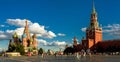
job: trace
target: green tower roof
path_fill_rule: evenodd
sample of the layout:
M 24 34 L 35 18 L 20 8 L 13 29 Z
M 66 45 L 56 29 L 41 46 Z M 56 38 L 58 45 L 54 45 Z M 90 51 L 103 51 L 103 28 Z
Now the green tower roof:
M 23 32 L 22 38 L 26 38 L 28 36 L 24 33 Z
M 32 36 L 30 39 L 30 42 L 33 42 Z
M 13 36 L 13 38 L 18 38 L 18 36 L 16 32 L 15 32 Z
M 92 13 L 93 14 L 97 13 L 96 12 L 96 10 L 94 4 L 94 0 L 93 2 Z

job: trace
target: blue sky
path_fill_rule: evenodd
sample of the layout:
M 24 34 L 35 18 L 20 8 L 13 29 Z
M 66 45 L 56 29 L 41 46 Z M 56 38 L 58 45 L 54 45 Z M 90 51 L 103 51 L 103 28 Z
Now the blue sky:
M 39 41 L 40 39 L 42 43 L 39 44 L 39 47 L 42 47 L 46 49 L 56 49 L 58 50 L 60 45 L 68 44 L 72 44 L 72 39 L 75 35 L 77 38 L 79 43 L 80 41 L 81 43 L 81 39 L 83 36 L 85 37 L 84 27 L 85 28 L 89 26 L 90 19 L 90 15 L 92 10 L 92 0 L 0 0 L 0 31 L 3 31 L 0 34 L 2 34 L 7 35 L 9 31 L 10 31 L 10 33 L 14 33 L 11 30 L 17 30 L 17 28 L 22 28 L 18 24 L 16 25 L 12 23 L 14 21 L 22 20 L 26 19 L 30 21 L 32 24 L 36 23 L 38 23 L 34 25 L 37 26 L 45 27 L 43 29 L 48 35 L 49 31 L 53 34 L 52 38 L 42 36 L 38 37 Z M 103 40 L 115 39 L 119 39 L 120 37 L 120 17 L 120 3 L 119 5 L 120 1 L 119 0 L 115 1 L 116 0 L 95 0 L 95 7 L 98 14 L 98 20 L 99 24 L 102 24 L 103 32 Z M 8 37 L 6 39 L 2 39 L 2 35 L 1 35 L 0 42 L 0 48 L 7 48 L 8 46 L 8 40 L 6 40 Z M 43 45 L 43 44 L 47 43 L 47 45 Z M 51 45 L 48 45 L 48 43 L 51 43 Z M 12 22 L 10 22 L 11 20 Z M 8 31 L 6 30 L 10 30 Z M 56 42 L 58 43 L 55 43 Z

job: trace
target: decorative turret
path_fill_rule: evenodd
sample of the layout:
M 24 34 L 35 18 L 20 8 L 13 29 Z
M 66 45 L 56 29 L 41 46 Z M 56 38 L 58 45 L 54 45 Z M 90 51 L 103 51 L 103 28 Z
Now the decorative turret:
M 27 45 L 28 45 L 27 41 L 27 37 L 26 33 L 23 33 L 22 38 L 22 43 L 24 47 L 26 53 L 27 50 Z
M 68 48 L 68 44 L 66 44 L 65 48 Z
M 23 33 L 22 38 L 26 38 L 27 37 L 26 33 Z
M 37 44 L 36 35 L 35 33 L 32 37 L 33 39 L 33 47 L 36 48 L 37 48 Z
M 74 44 L 72 45 L 77 46 L 77 41 L 75 36 L 73 40 Z
M 32 37 L 32 38 L 36 38 L 36 34 L 35 33 Z
M 30 39 L 30 35 L 28 27 L 28 21 L 27 20 L 25 21 L 26 25 L 25 26 L 24 33 L 26 33 L 27 39 Z
M 19 43 L 19 38 L 16 32 L 15 32 L 13 36 L 14 42 L 15 44 L 19 44 L 20 42 Z
M 32 37 L 34 42 L 36 42 L 36 35 L 35 33 Z
M 31 42 L 33 42 L 33 38 L 31 36 L 30 41 Z
M 18 36 L 16 32 L 15 32 L 13 36 L 13 38 L 18 38 Z

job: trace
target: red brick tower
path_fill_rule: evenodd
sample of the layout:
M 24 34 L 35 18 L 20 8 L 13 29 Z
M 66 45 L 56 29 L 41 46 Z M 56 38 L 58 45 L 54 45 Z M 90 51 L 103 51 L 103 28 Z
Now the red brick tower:
M 88 28 L 86 30 L 86 39 L 81 41 L 83 42 L 82 43 L 85 49 L 91 48 L 91 47 L 97 43 L 102 41 L 102 29 L 103 28 L 99 27 L 99 24 L 97 20 L 97 13 L 94 6 L 94 2 L 93 5 L 90 21 L 90 24 Z

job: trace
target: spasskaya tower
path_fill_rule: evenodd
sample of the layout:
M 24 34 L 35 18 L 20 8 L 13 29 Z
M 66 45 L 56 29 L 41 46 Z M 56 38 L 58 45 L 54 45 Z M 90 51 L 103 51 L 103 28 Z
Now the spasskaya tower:
M 85 49 L 89 49 L 90 48 L 97 43 L 102 41 L 102 29 L 99 25 L 97 17 L 97 13 L 93 2 L 92 13 L 91 14 L 89 27 L 86 29 L 86 39 L 82 39 L 82 44 Z

